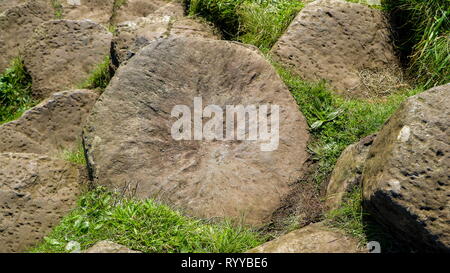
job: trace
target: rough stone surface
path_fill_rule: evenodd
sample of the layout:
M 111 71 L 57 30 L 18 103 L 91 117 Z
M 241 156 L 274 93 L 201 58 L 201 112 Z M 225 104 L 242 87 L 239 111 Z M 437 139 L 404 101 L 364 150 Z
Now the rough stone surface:
M 372 135 L 362 139 L 357 143 L 351 145 L 344 150 L 337 162 L 331 176 L 326 193 L 326 203 L 329 209 L 333 209 L 338 208 L 342 201 L 345 194 L 350 191 L 356 186 L 360 186 L 362 181 L 362 174 L 365 162 L 371 146 L 376 135 Z
M 185 18 L 180 18 L 174 21 L 171 27 L 170 32 L 170 36 L 194 37 L 214 39 L 221 39 L 214 27 L 210 25 L 196 20 L 191 18 L 183 17 Z
M 60 0 L 62 7 L 62 15 L 63 19 L 73 20 L 77 20 L 88 19 L 99 24 L 107 25 L 110 21 L 111 17 L 113 14 L 114 0 Z
M 378 134 L 370 151 L 363 171 L 363 187 L 365 204 L 367 208 L 376 219 L 394 232 L 397 237 L 419 246 L 424 250 L 428 248 L 435 251 L 450 251 L 450 122 L 450 84 L 437 87 L 415 96 L 405 101 Z
M 24 45 L 33 32 L 35 28 L 45 21 L 50 20 L 53 16 L 53 9 L 47 4 L 40 2 L 30 1 L 26 3 L 11 7 L 0 14 L 0 73 L 2 73 L 9 65 L 12 59 L 18 56 L 20 48 Z M 10 2 L 6 2 L 4 8 L 9 7 L 6 3 L 13 4 Z
M 0 126 L 0 152 L 32 153 L 41 154 L 45 154 L 55 156 L 63 150 L 75 150 L 81 141 L 81 133 L 86 119 L 98 96 L 95 92 L 88 90 L 72 90 L 53 94 L 51 97 L 23 114 L 18 120 L 7 123 Z
M 109 55 L 112 36 L 105 28 L 91 21 L 85 20 L 81 21 L 63 20 L 51 20 L 40 25 L 25 46 L 23 55 L 25 66 L 32 78 L 33 83 L 32 88 L 32 92 L 35 97 L 41 98 L 45 98 L 56 92 L 73 88 L 85 81 L 93 70 Z
M 17 6 L 26 2 L 26 0 L 1 0 L 0 3 L 0 13 L 1 13 L 10 8 Z
M 147 17 L 142 17 L 132 21 L 123 22 L 117 26 L 117 31 L 112 43 L 112 48 L 111 52 L 113 65 L 117 67 L 124 62 L 136 54 L 139 50 L 158 38 L 162 38 L 167 36 L 170 25 L 171 18 L 168 16 L 151 16 Z
M 276 239 L 268 242 L 249 251 L 249 253 L 357 253 L 364 252 L 358 244 L 357 240 L 349 237 L 338 231 L 333 230 L 327 227 L 322 223 L 316 223 L 291 232 Z
M 114 38 L 112 44 L 112 62 L 116 68 L 117 67 L 124 62 L 132 57 L 141 49 L 156 39 L 178 36 L 185 37 L 193 37 L 219 39 L 219 36 L 215 34 L 215 30 L 212 26 L 202 23 L 190 18 L 180 17 L 174 17 L 167 15 L 151 15 L 147 17 L 141 17 L 133 21 L 124 22 L 118 25 L 117 29 L 117 33 Z
M 49 158 L 43 155 L 14 153 L 0 153 L 0 252 L 21 252 L 27 250 L 42 239 L 76 203 L 77 196 L 80 192 L 80 173 L 78 168 L 67 162 Z
M 363 96 L 372 95 L 372 90 L 368 90 L 361 77 L 361 73 L 371 72 L 371 78 L 376 77 L 387 78 L 402 75 L 396 68 L 399 62 L 391 42 L 391 34 L 387 20 L 381 11 L 362 5 L 339 0 L 319 0 L 305 6 L 293 21 L 285 33 L 274 46 L 272 50 L 276 59 L 286 66 L 292 68 L 294 72 L 299 74 L 307 80 L 316 80 L 325 79 L 339 93 L 351 96 Z
M 183 15 L 183 8 L 181 4 L 177 3 L 169 3 L 165 0 L 154 0 L 150 1 L 146 0 L 127 0 L 124 4 L 117 9 L 115 16 L 113 19 L 115 23 L 119 23 L 127 21 L 131 21 L 141 17 L 146 17 L 156 12 L 164 7 L 166 11 L 176 12 L 181 15 Z M 164 15 L 170 15 L 168 14 L 161 14 Z
M 84 252 L 85 253 L 140 253 L 142 252 L 132 250 L 122 245 L 109 241 L 100 241 L 95 244 Z
M 92 110 L 83 134 L 88 156 L 88 162 L 95 182 L 112 188 L 130 190 L 140 198 L 154 197 L 181 208 L 189 214 L 201 217 L 225 217 L 241 218 L 244 214 L 246 223 L 257 224 L 265 222 L 280 203 L 281 198 L 290 191 L 289 184 L 302 175 L 302 166 L 307 157 L 306 146 L 308 139 L 307 125 L 290 93 L 272 67 L 256 49 L 231 42 L 194 38 L 170 38 L 155 41 L 143 49 L 124 66 L 120 68 Z M 227 105 L 254 105 L 275 104 L 280 106 L 280 139 L 278 149 L 270 152 L 260 150 L 262 141 L 198 141 L 192 140 L 175 141 L 171 135 L 171 126 L 177 119 L 170 115 L 175 105 L 185 105 L 192 108 L 194 97 L 202 97 L 204 106 L 215 104 L 223 108 Z
M 183 6 L 179 3 L 175 2 L 170 2 L 165 5 L 162 6 L 156 10 L 152 15 L 161 16 L 181 17 L 185 15 L 185 11 Z

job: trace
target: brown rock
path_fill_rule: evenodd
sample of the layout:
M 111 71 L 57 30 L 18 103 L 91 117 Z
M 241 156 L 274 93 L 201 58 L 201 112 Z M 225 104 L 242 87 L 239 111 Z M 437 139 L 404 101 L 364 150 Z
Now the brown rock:
M 82 21 L 62 20 L 51 20 L 43 24 L 37 28 L 34 34 L 26 44 L 23 55 L 25 66 L 32 78 L 33 84 L 32 89 L 33 95 L 39 98 L 45 98 L 56 92 L 61 90 L 72 89 L 86 80 L 90 74 L 105 58 L 109 54 L 112 35 L 102 26 L 87 20 Z
M 76 148 L 81 139 L 81 131 L 90 110 L 93 106 L 98 96 L 95 92 L 87 90 L 73 90 L 53 94 L 50 98 L 28 111 L 24 113 L 20 119 L 4 124 L 0 126 L 0 152 L 32 153 L 41 154 L 45 154 L 55 156 L 63 150 L 72 150 Z
M 140 253 L 142 252 L 132 250 L 122 245 L 109 241 L 101 241 L 96 243 L 91 247 L 85 251 L 83 252 L 86 253 Z
M 35 1 L 30 1 L 26 3 L 11 7 L 0 14 L 0 74 L 10 65 L 11 60 L 19 55 L 19 50 L 25 43 L 32 34 L 35 28 L 45 21 L 50 20 L 53 16 L 53 9 L 47 4 Z M 10 6 L 8 5 L 13 3 L 9 1 L 5 3 L 5 8 Z
M 80 20 L 87 19 L 91 20 L 96 23 L 105 25 L 109 24 L 111 18 L 113 14 L 113 9 L 115 0 L 59 0 L 62 7 L 62 18 L 69 20 Z
M 217 31 L 213 26 L 203 22 L 201 22 L 195 19 L 191 18 L 183 17 L 185 18 L 179 18 L 173 22 L 170 31 L 170 36 L 193 37 L 205 38 L 214 39 L 221 39 Z
M 28 0 L 4 0 L 0 1 L 0 13 L 1 13 L 10 8 L 17 6 L 26 2 Z
M 244 214 L 246 223 L 259 224 L 265 222 L 280 203 L 281 198 L 290 191 L 289 184 L 302 175 L 302 166 L 307 157 L 306 144 L 308 140 L 307 125 L 290 93 L 273 68 L 256 49 L 231 42 L 194 38 L 170 38 L 155 41 L 143 49 L 124 66 L 119 69 L 91 113 L 84 131 L 84 139 L 87 150 L 88 160 L 95 182 L 116 189 L 131 189 L 140 198 L 156 197 L 172 205 L 183 208 L 187 213 L 201 217 L 226 217 L 241 218 Z M 203 105 L 253 105 L 275 104 L 280 106 L 280 139 L 278 149 L 271 151 L 261 151 L 261 141 L 216 141 L 174 140 L 171 135 L 171 127 L 176 119 L 170 116 L 175 105 L 192 106 L 194 97 L 202 97 Z
M 169 3 L 172 11 L 177 10 L 181 11 L 181 16 L 183 13 L 183 6 L 179 3 L 170 3 L 166 0 L 154 0 L 150 1 L 144 0 L 128 0 L 117 9 L 115 15 L 113 19 L 114 23 L 119 23 L 127 21 L 131 21 L 141 17 L 146 17 L 154 13 L 160 9 L 160 8 L 165 7 Z M 170 15 L 168 14 L 159 14 L 162 15 Z M 168 7 L 165 8 L 168 10 Z
M 326 193 L 326 203 L 329 209 L 335 209 L 339 207 L 342 202 L 344 195 L 349 192 L 357 186 L 361 186 L 363 169 L 370 148 L 376 135 L 371 135 L 364 138 L 357 143 L 351 145 L 344 150 L 337 162 L 331 176 Z
M 419 246 L 421 250 L 440 251 L 450 251 L 450 124 L 450 84 L 433 88 L 423 93 L 410 98 L 404 102 L 379 133 L 370 150 L 363 174 L 363 188 L 365 204 L 367 208 L 376 219 L 394 232 L 398 238 L 403 239 L 411 244 Z
M 21 252 L 27 250 L 42 239 L 76 203 L 76 199 L 81 187 L 79 170 L 68 162 L 52 159 L 44 155 L 12 153 L 0 153 L 0 252 Z
M 132 57 L 141 49 L 156 39 L 176 36 L 183 37 L 193 37 L 219 39 L 214 28 L 207 24 L 203 23 L 191 18 L 151 15 L 147 17 L 141 17 L 133 21 L 123 22 L 117 26 L 117 32 L 112 43 L 112 62 L 116 68 L 117 67 L 124 62 Z
M 280 237 L 272 241 L 268 242 L 249 251 L 249 253 L 355 253 L 364 252 L 356 239 L 347 236 L 340 232 L 327 227 L 322 223 L 316 223 L 291 232 Z
M 123 22 L 117 26 L 117 31 L 112 42 L 112 62 L 116 68 L 117 67 L 124 62 L 136 54 L 139 50 L 158 38 L 162 38 L 167 37 L 170 26 L 171 18 L 167 16 L 166 17 L 154 16 L 150 16 L 148 17 L 142 17 L 132 21 Z
M 327 80 L 334 89 L 343 95 L 358 96 L 376 95 L 373 87 L 366 86 L 362 77 L 370 71 L 371 78 L 380 78 L 380 85 L 388 79 L 393 82 L 401 82 L 397 77 L 401 75 L 401 71 L 397 69 L 399 62 L 391 42 L 391 32 L 385 15 L 380 11 L 361 4 L 357 4 L 339 0 L 319 0 L 305 6 L 293 21 L 286 32 L 273 47 L 272 52 L 278 61 L 306 79 L 314 81 L 323 79 Z
M 185 11 L 183 6 L 178 2 L 175 0 L 164 5 L 157 9 L 153 14 L 153 15 L 158 16 L 165 16 L 178 17 L 182 17 L 185 15 Z

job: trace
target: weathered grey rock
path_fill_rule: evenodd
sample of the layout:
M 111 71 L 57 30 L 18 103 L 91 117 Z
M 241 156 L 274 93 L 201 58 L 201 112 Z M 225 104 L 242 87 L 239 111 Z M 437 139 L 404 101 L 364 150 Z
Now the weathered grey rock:
M 77 148 L 81 140 L 81 133 L 86 119 L 99 94 L 89 90 L 72 90 L 53 94 L 51 97 L 23 114 L 18 120 L 7 123 L 0 126 L 0 152 L 32 153 L 56 156 L 63 150 L 73 150 Z
M 32 78 L 33 83 L 32 88 L 32 92 L 35 97 L 41 98 L 45 98 L 56 92 L 63 90 L 71 89 L 84 82 L 96 67 L 104 61 L 105 57 L 109 55 L 112 36 L 105 28 L 91 21 L 85 20 L 81 21 L 63 20 L 51 20 L 40 25 L 25 46 L 23 54 L 24 62 L 25 66 Z
M 272 52 L 277 60 L 307 80 L 327 80 L 333 88 L 340 93 L 351 96 L 366 96 L 374 95 L 374 87 L 365 86 L 361 73 L 371 72 L 371 78 L 384 78 L 378 82 L 382 84 L 388 80 L 392 82 L 401 82 L 397 77 L 401 76 L 401 70 L 397 69 L 399 62 L 391 42 L 391 33 L 387 20 L 382 12 L 364 5 L 338 0 L 318 0 L 305 6 L 293 21 L 285 33 L 273 47 Z
M 137 53 L 141 49 L 156 39 L 178 36 L 183 37 L 193 37 L 219 39 L 214 28 L 212 26 L 205 23 L 201 23 L 195 19 L 183 17 L 174 17 L 167 15 L 152 15 L 145 17 L 141 17 L 133 21 L 123 22 L 117 26 L 117 31 L 112 43 L 112 62 L 116 68 L 121 64 L 129 59 Z
M 128 0 L 116 10 L 115 15 L 113 19 L 114 23 L 119 23 L 127 21 L 131 21 L 141 17 L 146 17 L 156 12 L 164 7 L 165 12 L 171 13 L 175 12 L 180 15 L 183 15 L 183 8 L 181 3 L 168 3 L 168 0 L 154 0 L 150 1 L 144 0 Z M 171 15 L 169 14 L 158 14 L 161 15 Z
M 101 241 L 96 243 L 91 247 L 85 251 L 83 252 L 86 253 L 140 253 L 142 252 L 132 250 L 122 245 L 109 241 Z
M 450 251 L 450 113 L 450 83 L 429 90 L 423 93 L 410 98 L 405 101 L 378 134 L 370 151 L 363 171 L 363 187 L 365 204 L 367 208 L 376 219 L 394 232 L 396 236 L 418 246 L 423 250 L 427 249 L 435 251 Z
M 289 184 L 302 175 L 302 166 L 307 157 L 306 146 L 308 139 L 307 125 L 290 93 L 273 68 L 256 49 L 231 42 L 196 38 L 171 38 L 158 40 L 143 49 L 124 66 L 120 68 L 92 110 L 83 133 L 90 167 L 95 182 L 116 189 L 131 189 L 140 198 L 155 197 L 184 210 L 189 214 L 201 217 L 224 217 L 241 218 L 244 214 L 246 223 L 257 224 L 265 222 L 280 203 L 281 198 L 290 191 Z M 176 119 L 170 116 L 175 105 L 192 106 L 194 97 L 202 97 L 203 105 L 252 105 L 275 104 L 280 106 L 279 147 L 273 151 L 261 151 L 261 143 L 267 141 L 200 141 L 190 140 L 176 141 L 171 135 L 171 128 Z
M 19 55 L 19 50 L 25 43 L 32 34 L 35 28 L 45 21 L 50 20 L 53 16 L 53 10 L 50 5 L 42 2 L 30 1 L 13 7 L 11 2 L 5 2 L 5 7 L 11 7 L 0 14 L 0 74 L 10 65 L 11 60 Z M 11 6 L 6 5 L 6 3 L 11 4 Z
M 317 224 L 312 224 L 284 235 L 272 241 L 268 242 L 249 251 L 249 253 L 359 253 L 364 252 L 356 239 L 349 237 L 338 231 L 332 229 L 326 226 L 322 223 L 315 223 Z
M 77 197 L 80 192 L 80 172 L 76 167 L 67 162 L 49 158 L 43 155 L 12 153 L 0 153 L 0 252 L 23 252 L 42 240 L 67 212 L 75 206 Z
M 343 151 L 336 164 L 332 173 L 326 192 L 326 204 L 329 209 L 336 209 L 341 205 L 344 195 L 349 192 L 357 186 L 361 186 L 363 169 L 370 148 L 376 135 L 371 135 L 364 138 L 358 142 L 349 146 Z
M 69 20 L 79 20 L 88 19 L 93 21 L 99 24 L 108 25 L 113 14 L 114 4 L 115 0 L 59 0 L 62 7 L 61 9 L 62 13 L 62 18 Z

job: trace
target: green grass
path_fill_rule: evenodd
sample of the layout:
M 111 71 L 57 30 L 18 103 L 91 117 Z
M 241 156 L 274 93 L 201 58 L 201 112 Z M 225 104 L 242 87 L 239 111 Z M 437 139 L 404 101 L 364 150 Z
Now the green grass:
M 133 249 L 148 253 L 213 252 L 243 252 L 264 242 L 264 238 L 251 230 L 237 225 L 233 225 L 229 222 L 209 223 L 184 216 L 177 211 L 151 200 L 143 201 L 122 198 L 118 194 L 114 194 L 101 188 L 97 188 L 83 195 L 78 202 L 78 207 L 62 219 L 61 223 L 38 245 L 30 252 L 66 252 L 65 248 L 68 242 L 75 241 L 81 244 L 81 249 L 85 249 L 99 241 L 108 239 Z
M 375 221 L 373 219 L 368 213 L 364 212 L 362 204 L 363 200 L 362 195 L 362 190 L 360 186 L 356 186 L 344 196 L 341 206 L 338 208 L 327 212 L 324 216 L 324 220 L 325 224 L 357 239 L 362 247 L 371 241 L 379 242 L 383 252 L 388 253 L 394 253 L 398 252 L 403 253 L 409 253 L 418 251 L 401 243 L 384 228 Z
M 271 48 L 287 28 L 299 11 L 303 8 L 304 4 L 298 1 L 275 0 L 269 1 L 246 1 L 242 3 L 237 11 L 239 16 L 241 25 L 239 37 L 237 37 L 237 40 L 247 44 L 251 44 L 259 48 L 264 52 L 268 52 Z
M 94 69 L 86 80 L 78 86 L 78 88 L 83 89 L 96 89 L 103 90 L 106 88 L 110 81 L 112 76 L 110 70 L 110 57 L 106 55 L 103 62 L 101 63 Z
M 52 0 L 51 3 L 54 10 L 54 15 L 55 19 L 63 19 L 63 7 L 59 0 Z
M 191 0 L 187 1 L 188 9 L 188 13 L 193 16 L 197 16 L 202 17 L 208 21 L 213 23 L 217 28 L 221 30 L 223 35 L 225 39 L 232 39 L 238 36 L 239 32 L 239 17 L 237 13 L 238 6 L 245 0 Z
M 318 184 L 323 183 L 329 176 L 338 158 L 343 150 L 349 145 L 364 137 L 377 132 L 403 101 L 407 98 L 422 91 L 423 88 L 410 89 L 403 90 L 397 93 L 384 98 L 377 98 L 369 100 L 363 99 L 345 99 L 336 95 L 328 88 L 324 82 L 312 83 L 303 81 L 300 77 L 296 76 L 288 70 L 275 63 L 275 66 L 279 74 L 293 95 L 298 104 L 301 111 L 307 119 L 313 139 L 309 145 L 309 149 L 313 159 L 318 162 L 318 168 L 313 180 Z
M 200 16 L 216 25 L 217 28 L 221 30 L 225 39 L 240 41 L 244 43 L 251 44 L 261 49 L 262 51 L 267 52 L 284 32 L 296 14 L 300 11 L 304 4 L 300 1 L 284 0 L 191 0 L 189 4 L 189 14 L 195 16 Z
M 397 25 L 399 37 L 398 45 L 400 49 L 406 56 L 410 74 L 426 87 L 430 87 L 450 82 L 450 0 L 384 0 L 383 4 L 390 12 Z
M 364 220 L 365 213 L 363 212 L 362 205 L 362 192 L 360 187 L 355 187 L 352 191 L 345 195 L 342 204 L 339 208 L 333 210 L 326 213 L 325 218 L 325 222 L 330 226 L 338 229 L 343 231 L 347 234 L 358 239 L 361 244 L 365 244 L 368 242 L 366 233 L 367 225 Z
M 78 144 L 77 149 L 73 150 L 67 149 L 62 151 L 62 152 L 61 156 L 63 160 L 79 165 L 86 166 L 86 161 L 84 153 L 84 148 L 82 144 L 80 144 L 82 143 Z
M 20 58 L 16 58 L 11 62 L 11 66 L 0 76 L 0 124 L 14 120 L 18 118 L 27 110 L 37 103 L 31 96 L 31 78 L 24 68 L 22 60 Z

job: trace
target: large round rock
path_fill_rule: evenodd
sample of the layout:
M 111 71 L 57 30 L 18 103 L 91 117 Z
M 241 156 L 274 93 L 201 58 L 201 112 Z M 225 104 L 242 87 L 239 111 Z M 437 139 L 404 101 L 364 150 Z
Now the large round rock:
M 397 68 L 399 64 L 392 43 L 390 27 L 384 15 L 381 11 L 363 5 L 340 0 L 319 0 L 306 5 L 293 21 L 287 30 L 273 47 L 272 52 L 276 60 L 304 78 L 313 81 L 324 79 L 328 81 L 332 88 L 344 95 L 362 97 L 383 95 L 401 81 L 401 71 Z
M 143 49 L 124 66 L 120 68 L 108 87 L 94 107 L 84 130 L 84 139 L 92 177 L 100 184 L 134 193 L 140 198 L 156 198 L 183 209 L 189 214 L 201 217 L 217 217 L 244 218 L 246 223 L 257 224 L 263 223 L 279 205 L 281 199 L 289 190 L 289 183 L 296 181 L 302 174 L 302 165 L 307 157 L 306 146 L 308 136 L 306 123 L 289 91 L 271 66 L 256 49 L 231 42 L 194 38 L 159 39 Z M 175 140 L 171 134 L 171 127 L 177 119 L 170 116 L 175 105 L 185 105 L 192 110 L 194 97 L 202 97 L 203 107 L 215 104 L 223 109 L 226 105 L 280 105 L 279 144 L 274 151 L 261 151 L 261 145 L 264 141 L 237 140 L 233 141 Z
M 450 251 L 450 119 L 450 84 L 434 88 L 408 99 L 392 117 L 379 133 L 370 149 L 363 173 L 364 199 L 367 207 L 378 220 L 396 233 L 398 237 L 418 246 L 423 249 Z

